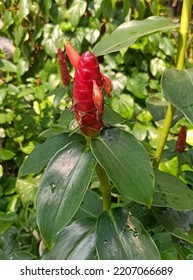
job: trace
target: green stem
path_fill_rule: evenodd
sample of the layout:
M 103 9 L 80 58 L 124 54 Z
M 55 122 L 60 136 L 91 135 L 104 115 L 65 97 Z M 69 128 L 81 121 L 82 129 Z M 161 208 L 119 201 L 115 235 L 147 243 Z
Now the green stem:
M 175 112 L 175 107 L 170 103 L 169 103 L 166 114 L 164 121 L 163 126 L 160 137 L 158 143 L 156 151 L 154 156 L 154 160 L 153 163 L 154 167 L 158 167 L 160 162 L 161 158 L 164 148 L 166 142 L 170 127 L 171 127 L 171 123 Z
M 184 67 L 184 61 L 186 49 L 188 32 L 189 23 L 191 12 L 193 1 L 191 0 L 184 0 L 183 3 L 182 9 L 180 26 L 178 40 L 178 45 L 176 63 L 176 68 L 181 71 Z M 175 107 L 171 104 L 169 103 L 164 122 L 160 137 L 158 142 L 157 149 L 155 153 L 155 155 L 153 163 L 154 167 L 158 167 L 160 162 L 161 158 L 164 148 L 169 132 L 173 118 L 175 111 Z
M 176 177 L 179 177 L 181 173 L 181 160 L 179 156 L 179 154 L 177 154 L 177 162 L 178 160 L 177 168 Z
M 110 186 L 109 179 L 103 167 L 98 163 L 97 163 L 96 167 L 96 171 L 100 181 L 100 189 L 102 194 L 103 204 L 103 210 L 109 210 L 111 207 L 111 191 Z

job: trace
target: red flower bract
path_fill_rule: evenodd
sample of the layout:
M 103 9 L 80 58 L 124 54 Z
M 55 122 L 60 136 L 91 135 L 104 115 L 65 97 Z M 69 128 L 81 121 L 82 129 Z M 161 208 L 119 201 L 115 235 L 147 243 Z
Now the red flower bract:
M 176 144 L 176 152 L 179 152 L 180 153 L 185 151 L 186 143 L 186 127 L 184 126 L 182 126 L 178 135 L 178 138 Z
M 99 65 L 97 60 L 95 56 L 92 52 L 86 51 L 80 58 L 77 54 L 73 47 L 67 42 L 66 47 L 67 54 L 71 62 L 75 68 L 74 84 L 73 93 L 73 107 L 76 118 L 79 124 L 80 129 L 85 135 L 91 137 L 97 137 L 103 124 L 103 119 L 104 99 L 102 91 L 103 87 L 107 92 L 110 98 L 111 97 L 110 93 L 111 87 L 111 83 L 109 79 L 104 75 L 100 73 Z M 73 58 L 77 57 L 77 59 Z
M 70 82 L 70 76 L 67 66 L 66 62 L 65 57 L 61 49 L 59 47 L 58 49 L 58 54 L 57 52 L 58 60 L 58 61 L 60 68 L 61 79 L 64 85 L 68 85 Z

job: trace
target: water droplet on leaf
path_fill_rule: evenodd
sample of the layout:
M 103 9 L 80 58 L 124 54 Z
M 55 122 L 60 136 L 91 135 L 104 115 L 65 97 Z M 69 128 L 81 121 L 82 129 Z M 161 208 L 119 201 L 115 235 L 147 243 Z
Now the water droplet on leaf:
M 134 237 L 139 237 L 140 235 L 140 231 L 136 230 L 134 230 L 132 234 L 133 234 Z
M 52 181 L 50 185 L 51 189 L 51 191 L 53 194 L 56 188 L 56 184 L 53 182 Z
M 69 125 L 69 130 L 72 131 L 78 128 L 78 122 L 76 120 L 72 120 Z

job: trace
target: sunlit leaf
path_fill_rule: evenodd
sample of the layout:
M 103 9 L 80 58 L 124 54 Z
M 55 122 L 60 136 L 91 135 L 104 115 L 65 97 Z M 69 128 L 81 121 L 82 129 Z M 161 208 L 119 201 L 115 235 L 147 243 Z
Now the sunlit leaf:
M 70 143 L 70 144 L 59 150 L 49 163 L 40 183 L 37 196 L 37 222 L 43 239 L 50 249 L 55 242 L 57 233 L 61 231 L 64 227 L 72 218 L 80 206 L 89 184 L 95 167 L 96 161 L 90 151 L 85 151 L 85 145 L 83 145 L 79 142 Z
M 79 22 L 81 17 L 85 12 L 87 5 L 86 1 L 82 0 L 75 0 L 77 1 L 73 1 L 72 5 L 70 7 L 67 12 L 67 16 L 69 17 L 69 20 L 73 26 L 77 26 Z
M 19 173 L 20 177 L 24 176 L 31 173 L 37 173 L 41 171 L 48 163 L 58 150 L 64 147 L 69 143 L 73 142 L 74 141 L 84 139 L 79 135 L 75 135 L 75 134 L 70 137 L 66 134 L 58 134 L 60 135 L 55 135 L 50 137 L 43 143 L 39 145 L 37 145 L 30 155 L 29 155 L 20 168 Z
M 153 16 L 143 20 L 135 20 L 123 23 L 117 28 L 107 37 L 102 40 L 95 46 L 93 50 L 96 56 L 104 55 L 113 52 L 117 51 L 125 47 L 129 47 L 131 45 L 138 39 L 144 36 L 151 34 L 155 32 L 165 31 L 176 28 L 178 26 L 175 24 L 170 20 L 166 18 L 157 16 Z

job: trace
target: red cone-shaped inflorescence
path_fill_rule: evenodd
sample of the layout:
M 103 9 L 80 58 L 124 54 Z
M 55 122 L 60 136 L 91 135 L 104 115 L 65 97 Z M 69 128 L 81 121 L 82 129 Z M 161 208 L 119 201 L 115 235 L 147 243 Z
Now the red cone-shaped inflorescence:
M 59 47 L 58 49 L 58 54 L 57 52 L 58 60 L 58 61 L 60 68 L 61 79 L 64 85 L 68 85 L 70 82 L 70 76 L 67 66 L 66 62 L 65 57 L 61 49 Z
M 100 73 L 99 65 L 97 60 L 95 56 L 91 51 L 87 51 L 80 57 L 68 42 L 66 45 L 66 49 L 69 59 L 75 68 L 75 72 L 73 94 L 73 105 L 75 116 L 79 124 L 81 131 L 87 136 L 92 137 L 96 137 L 99 133 L 101 129 L 103 124 L 103 119 L 104 99 L 102 90 L 105 89 L 110 98 L 111 97 L 110 93 L 111 89 L 111 83 L 109 79 L 104 75 Z
M 186 143 L 186 127 L 184 126 L 182 126 L 178 135 L 178 138 L 176 144 L 176 152 L 177 152 L 181 153 L 185 151 Z

